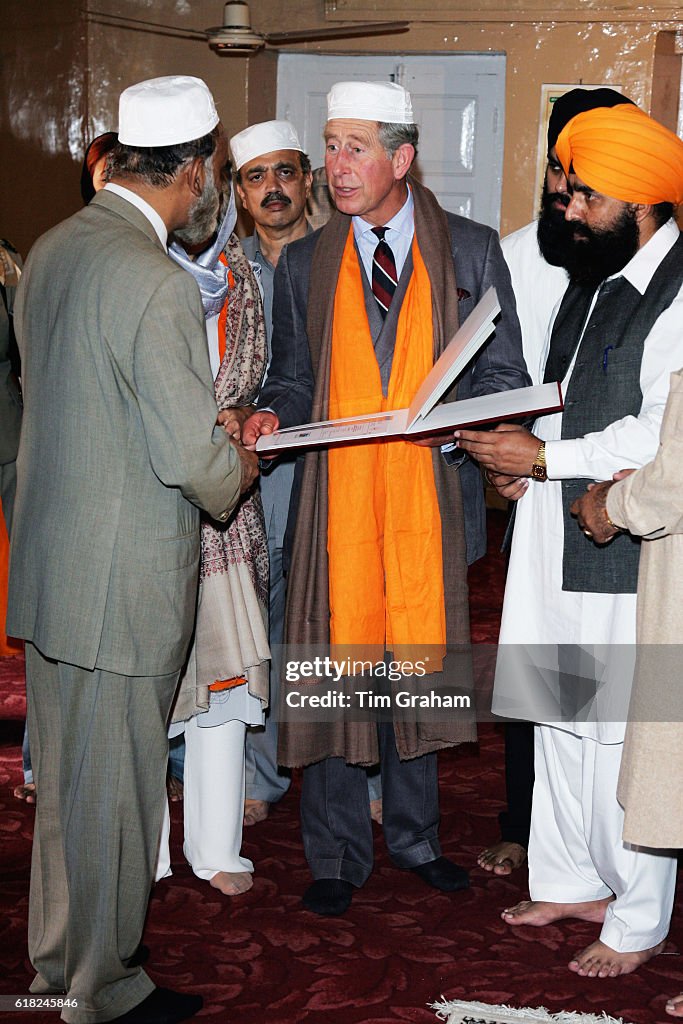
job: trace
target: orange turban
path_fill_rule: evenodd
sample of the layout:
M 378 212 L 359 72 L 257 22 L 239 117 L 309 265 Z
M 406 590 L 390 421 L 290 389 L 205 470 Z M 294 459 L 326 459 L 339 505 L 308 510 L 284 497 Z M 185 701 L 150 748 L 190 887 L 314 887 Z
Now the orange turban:
M 597 192 L 628 203 L 649 204 L 668 202 L 677 205 L 683 202 L 683 140 L 634 105 L 620 105 L 610 108 L 598 108 L 578 114 L 565 126 L 556 143 L 556 152 L 566 174 L 571 168 L 584 183 Z

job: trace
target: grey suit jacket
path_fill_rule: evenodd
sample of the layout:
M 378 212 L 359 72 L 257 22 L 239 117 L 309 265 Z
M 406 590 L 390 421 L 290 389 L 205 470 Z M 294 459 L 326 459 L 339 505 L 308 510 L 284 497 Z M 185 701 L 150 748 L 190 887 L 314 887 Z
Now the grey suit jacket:
M 122 197 L 102 190 L 90 205 L 43 236 L 32 249 L 16 296 L 15 319 L 23 372 L 24 416 L 17 466 L 18 482 L 10 566 L 8 633 L 33 642 L 46 656 L 90 669 L 97 667 L 125 675 L 166 674 L 181 669 L 194 621 L 199 557 L 199 507 L 220 518 L 238 500 L 241 474 L 238 456 L 222 430 L 215 429 L 216 411 L 200 295 L 193 278 L 168 258 L 147 218 Z
M 11 363 L 11 349 L 14 339 L 12 317 L 15 288 L 10 287 L 5 290 L 5 302 L 0 296 L 0 466 L 15 461 L 19 444 L 22 408 L 20 393 Z M 16 261 L 21 267 L 21 260 L 16 255 Z
M 509 271 L 503 257 L 497 233 L 491 228 L 447 212 L 456 280 L 460 295 L 459 310 L 461 323 L 490 286 L 496 286 L 502 311 L 494 334 L 458 382 L 457 398 L 462 399 L 524 386 L 530 383 L 523 356 L 520 331 Z M 319 231 L 287 246 L 283 251 L 276 270 L 273 315 L 272 361 L 267 380 L 259 397 L 259 407 L 272 409 L 278 416 L 283 427 L 309 421 L 313 389 L 313 380 L 306 326 L 308 294 L 311 265 Z M 453 467 L 460 466 L 468 563 L 475 561 L 486 552 L 486 530 L 484 496 L 479 467 L 468 458 L 456 458 Z M 291 508 L 296 508 L 296 484 Z

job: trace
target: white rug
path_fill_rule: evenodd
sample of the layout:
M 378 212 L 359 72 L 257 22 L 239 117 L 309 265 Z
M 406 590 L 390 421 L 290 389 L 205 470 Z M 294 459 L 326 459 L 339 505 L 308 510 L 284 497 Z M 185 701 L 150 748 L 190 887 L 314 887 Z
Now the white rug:
M 598 1015 L 573 1012 L 550 1013 L 544 1008 L 517 1008 L 506 1006 L 454 1000 L 450 1001 L 443 1000 L 430 1005 L 439 1019 L 447 1024 L 626 1024 L 621 1020 L 602 1014 Z

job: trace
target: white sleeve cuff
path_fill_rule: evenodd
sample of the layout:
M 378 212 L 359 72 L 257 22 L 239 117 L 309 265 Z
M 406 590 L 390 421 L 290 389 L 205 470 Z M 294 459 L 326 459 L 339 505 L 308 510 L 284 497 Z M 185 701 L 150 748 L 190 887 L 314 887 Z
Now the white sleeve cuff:
M 581 475 L 578 471 L 580 449 L 579 444 L 580 439 L 568 439 L 564 440 L 547 441 L 545 446 L 546 464 L 548 479 L 565 479 L 574 478 Z

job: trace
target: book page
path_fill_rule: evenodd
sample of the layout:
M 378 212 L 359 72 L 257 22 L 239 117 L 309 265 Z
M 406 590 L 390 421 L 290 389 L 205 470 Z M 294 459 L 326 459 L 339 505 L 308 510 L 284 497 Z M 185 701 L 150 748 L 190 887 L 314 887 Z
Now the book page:
M 406 434 L 438 433 L 442 431 L 451 431 L 460 427 L 481 425 L 514 419 L 533 417 L 550 412 L 561 411 L 563 403 L 559 382 L 552 382 L 523 388 L 504 391 L 437 406 L 425 417 L 420 419 L 407 430 Z
M 257 440 L 256 451 L 271 453 L 278 450 L 344 443 L 350 443 L 361 440 L 370 440 L 393 436 L 401 436 L 406 431 L 408 410 L 403 409 L 387 412 L 309 424 L 277 431 L 271 435 L 263 435 Z
M 490 287 L 452 338 L 430 371 L 415 395 L 409 407 L 409 426 L 413 424 L 419 417 L 427 415 L 473 358 L 494 330 L 493 319 L 501 312 L 495 288 Z
M 500 422 L 522 417 L 534 417 L 548 412 L 559 411 L 563 408 L 561 388 L 558 381 L 486 395 L 438 406 L 427 416 L 408 427 L 408 409 L 359 417 L 303 425 L 260 437 L 255 451 L 272 453 L 282 450 L 348 443 L 368 442 L 444 432 L 444 444 L 448 439 L 448 434 L 458 427 Z

